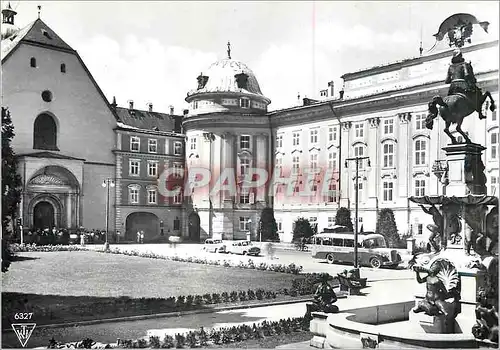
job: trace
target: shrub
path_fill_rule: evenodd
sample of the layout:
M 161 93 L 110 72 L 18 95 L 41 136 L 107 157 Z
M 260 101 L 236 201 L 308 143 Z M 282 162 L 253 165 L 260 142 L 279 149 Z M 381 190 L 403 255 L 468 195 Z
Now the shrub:
M 206 304 L 211 304 L 213 303 L 212 299 L 211 294 L 207 293 L 203 295 L 203 298 Z
M 206 332 L 205 332 L 203 327 L 201 327 L 199 334 L 199 338 L 200 344 L 202 347 L 207 346 L 208 342 L 208 336 Z
M 177 333 L 176 335 L 175 333 L 175 347 L 178 348 L 182 348 L 185 344 L 185 336 L 182 334 Z
M 256 296 L 254 291 L 250 289 L 247 292 L 248 299 L 251 300 L 255 300 Z
M 242 301 L 246 301 L 247 299 L 246 292 L 244 291 L 239 291 L 238 295 L 241 302 Z
M 260 289 L 257 289 L 255 293 L 256 295 L 257 300 L 262 300 L 264 296 L 264 290 L 263 290 L 259 288 Z
M 174 338 L 171 336 L 167 334 L 165 336 L 161 347 L 164 348 L 173 348 L 175 344 L 174 343 Z
M 219 293 L 213 293 L 212 296 L 212 302 L 215 304 L 221 303 L 221 297 Z
M 195 298 L 191 295 L 188 295 L 185 300 L 185 304 L 187 308 L 188 307 L 192 306 L 194 299 Z
M 158 336 L 150 336 L 149 339 L 149 346 L 156 349 L 161 347 L 160 340 Z
M 175 303 L 176 308 L 180 308 L 180 309 L 184 308 L 185 304 L 185 296 L 181 296 L 183 295 L 177 297 L 176 304 Z
M 222 301 L 226 303 L 230 301 L 230 298 L 228 293 L 227 292 L 223 292 L 221 295 Z
M 195 348 L 197 344 L 197 341 L 196 336 L 194 332 L 190 331 L 186 336 L 186 341 L 187 345 L 191 348 Z
M 203 297 L 199 295 L 196 295 L 194 298 L 193 303 L 195 306 L 199 306 L 202 305 L 203 301 Z
M 353 226 L 351 218 L 351 213 L 349 209 L 345 207 L 340 207 L 337 211 L 335 219 L 335 224 L 338 225 L 346 227 L 351 233 L 353 230 Z
M 302 217 L 296 219 L 294 223 L 293 236 L 293 241 L 297 241 L 304 237 L 307 238 L 311 237 L 314 233 L 313 229 L 308 219 L 306 219 Z
M 212 329 L 210 333 L 210 338 L 213 342 L 213 343 L 217 345 L 221 343 L 221 332 L 218 330 Z
M 235 302 L 238 301 L 238 292 L 234 291 L 233 290 L 230 294 L 230 298 L 231 302 Z
M 398 242 L 400 239 L 395 221 L 393 209 L 385 208 L 379 211 L 376 227 L 376 233 L 382 234 L 386 239 L 387 243 L 389 247 L 396 247 Z

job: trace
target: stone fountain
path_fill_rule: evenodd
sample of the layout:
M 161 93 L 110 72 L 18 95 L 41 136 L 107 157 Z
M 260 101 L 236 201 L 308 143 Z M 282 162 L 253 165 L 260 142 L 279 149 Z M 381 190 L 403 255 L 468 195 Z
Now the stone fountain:
M 456 47 L 446 81 L 451 86 L 446 97 L 435 96 L 429 104 L 429 112 L 426 122 L 427 128 L 432 129 L 434 119 L 440 116 L 446 123 L 444 131 L 451 139 L 451 144 L 443 148 L 446 158 L 435 163 L 433 171 L 443 185 L 443 194 L 408 198 L 413 202 L 419 204 L 424 212 L 432 216 L 434 224 L 426 226 L 432 233 L 429 240 L 429 252 L 415 255 L 410 262 L 410 267 L 415 271 L 417 282 L 426 288 L 416 292 L 415 299 L 404 302 L 340 311 L 333 314 L 312 312 L 311 330 L 315 335 L 310 346 L 332 348 L 362 347 L 375 348 L 457 348 L 498 347 L 498 197 L 487 195 L 482 152 L 487 148 L 473 142 L 461 129 L 462 120 L 476 111 L 482 120 L 482 106 L 487 97 L 491 99 L 490 109 L 494 111 L 495 105 L 489 92 L 483 93 L 477 86 L 471 65 L 462 58 L 461 47 L 470 40 L 473 25 L 477 24 L 486 30 L 488 22 L 478 22 L 474 16 L 466 14 L 458 14 L 450 17 L 442 23 L 436 38 L 442 38 L 447 34 L 451 45 Z M 449 130 L 450 124 L 456 124 L 456 131 L 463 135 L 465 143 L 458 143 Z

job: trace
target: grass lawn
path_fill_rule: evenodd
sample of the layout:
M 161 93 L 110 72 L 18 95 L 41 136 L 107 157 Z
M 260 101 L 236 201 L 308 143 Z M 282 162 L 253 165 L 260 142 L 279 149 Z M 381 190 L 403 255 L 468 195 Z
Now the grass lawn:
M 224 267 L 120 255 L 99 253 L 91 251 L 79 251 L 75 252 L 38 252 L 17 254 L 21 258 L 12 264 L 8 272 L 2 274 L 2 322 L 7 325 L 11 323 L 16 312 L 34 312 L 33 321 L 40 324 L 55 323 L 101 318 L 106 318 L 166 312 L 164 301 L 143 302 L 140 307 L 134 307 L 124 302 L 122 297 L 128 297 L 134 300 L 145 298 L 165 298 L 183 295 L 202 295 L 206 293 L 218 293 L 261 288 L 265 290 L 274 291 L 284 288 L 290 288 L 295 275 L 274 272 Z
M 79 252 L 44 252 L 20 253 L 24 260 L 14 262 L 7 273 L 2 273 L 2 292 L 17 292 L 48 295 L 114 297 L 127 296 L 133 298 L 163 298 L 187 294 L 200 295 L 207 293 L 217 293 L 261 288 L 267 290 L 277 290 L 283 288 L 290 288 L 295 275 L 274 272 L 224 267 L 120 255 L 100 253 L 89 251 Z

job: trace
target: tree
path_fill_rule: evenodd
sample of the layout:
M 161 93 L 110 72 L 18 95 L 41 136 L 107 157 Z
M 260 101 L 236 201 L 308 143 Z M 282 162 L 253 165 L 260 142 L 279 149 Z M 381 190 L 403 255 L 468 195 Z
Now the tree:
M 294 223 L 293 236 L 293 240 L 295 241 L 300 239 L 303 237 L 307 238 L 311 237 L 314 233 L 314 231 L 310 224 L 309 220 L 301 217 L 301 218 L 296 219 Z
M 279 236 L 277 232 L 278 230 L 276 221 L 274 217 L 274 212 L 272 208 L 267 207 L 262 210 L 260 221 L 259 230 L 259 234 L 263 241 L 279 241 Z
M 342 207 L 337 210 L 335 221 L 336 225 L 343 226 L 347 227 L 350 232 L 353 232 L 353 226 L 351 218 L 351 213 L 349 209 L 344 207 Z
M 12 140 L 14 136 L 14 128 L 9 112 L 7 108 L 2 107 L 2 159 L 2 245 L 2 272 L 6 272 L 12 259 L 12 254 L 10 253 L 7 241 L 8 235 L 12 234 L 12 224 L 15 219 L 20 200 L 20 195 L 21 179 L 17 172 L 17 163 L 14 152 L 11 145 Z
M 400 239 L 395 221 L 393 210 L 388 208 L 384 208 L 379 211 L 378 219 L 376 226 L 376 233 L 382 234 L 385 237 L 389 247 L 397 247 L 398 243 Z

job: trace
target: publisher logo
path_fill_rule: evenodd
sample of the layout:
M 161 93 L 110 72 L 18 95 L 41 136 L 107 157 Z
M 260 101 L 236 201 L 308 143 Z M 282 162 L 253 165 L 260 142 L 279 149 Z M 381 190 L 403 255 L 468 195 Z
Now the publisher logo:
M 20 323 L 16 324 L 12 324 L 12 327 L 18 338 L 23 348 L 24 347 L 25 347 L 28 341 L 31 336 L 34 329 L 36 325 L 35 323 Z

